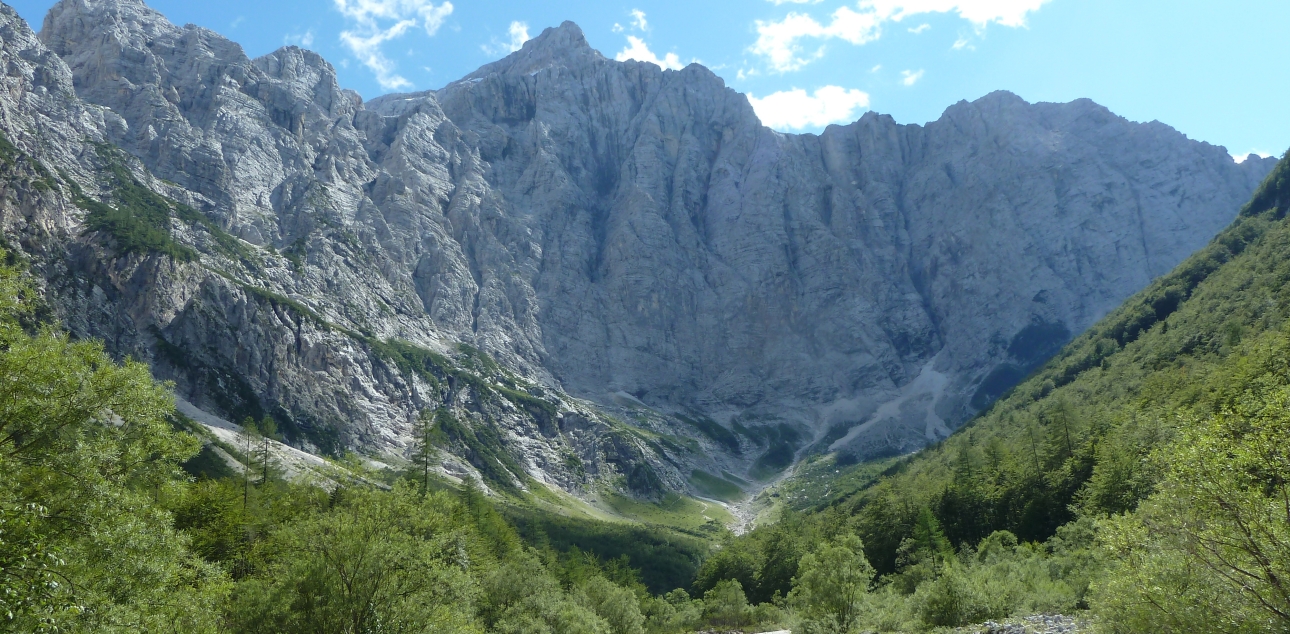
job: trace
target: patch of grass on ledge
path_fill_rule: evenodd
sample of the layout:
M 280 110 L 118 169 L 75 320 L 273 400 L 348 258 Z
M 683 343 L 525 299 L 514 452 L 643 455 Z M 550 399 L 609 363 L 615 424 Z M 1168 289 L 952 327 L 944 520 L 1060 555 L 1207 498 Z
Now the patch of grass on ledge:
M 395 339 L 390 339 L 383 341 L 372 338 L 363 338 L 363 341 L 377 357 L 392 364 L 404 373 L 419 376 L 433 387 L 441 386 L 440 376 L 448 376 L 453 368 L 451 361 L 445 356 L 409 343 Z
M 297 314 L 302 318 L 311 320 L 324 330 L 339 330 L 354 339 L 368 343 L 367 339 L 356 333 L 337 326 L 307 306 L 300 302 L 275 292 L 243 282 L 227 272 L 215 267 L 204 267 L 209 271 L 216 274 L 232 283 L 252 297 Z
M 40 161 L 25 153 L 7 139 L 4 135 L 0 134 L 0 165 L 13 169 L 18 168 L 20 162 L 25 164 L 36 175 L 34 179 L 27 175 L 21 175 L 20 180 L 24 183 L 28 183 L 38 191 L 47 191 L 59 188 L 57 179 Z
M 74 204 L 87 211 L 86 232 L 102 232 L 113 237 L 118 253 L 159 253 L 167 255 L 178 261 L 189 262 L 197 259 L 198 253 L 194 249 L 174 241 L 171 225 L 172 214 L 187 224 L 201 227 L 210 235 L 218 251 L 232 258 L 250 261 L 254 259 L 251 249 L 240 240 L 225 231 L 213 221 L 192 207 L 171 200 L 153 191 L 138 181 L 126 166 L 123 151 L 108 144 L 95 144 L 111 189 L 111 204 L 93 200 L 73 181 L 65 178 L 72 188 Z
M 722 446 L 732 453 L 737 455 L 741 453 L 740 445 L 738 439 L 734 433 L 710 418 L 702 415 L 697 415 L 693 418 L 685 415 L 677 415 L 677 418 L 694 428 L 714 442 Z
M 111 237 L 119 254 L 145 253 L 160 253 L 182 262 L 194 261 L 199 256 L 195 250 L 174 240 L 171 233 L 172 204 L 168 200 L 139 183 L 127 169 L 118 155 L 119 150 L 106 145 L 98 145 L 98 150 L 111 185 L 113 205 L 90 199 L 74 181 L 69 181 L 72 187 L 74 204 L 88 212 L 86 220 L 86 233 L 100 232 Z
M 542 424 L 552 424 L 558 415 L 558 405 L 518 389 L 491 383 L 474 372 L 459 367 L 446 356 L 397 339 L 379 340 L 364 336 L 361 340 L 379 357 L 393 364 L 405 373 L 414 373 L 432 385 L 440 385 L 442 379 L 452 378 L 477 390 L 481 395 L 496 394 L 509 401 L 518 408 L 539 419 Z M 472 367 L 492 370 L 494 374 L 503 373 L 499 365 L 485 354 L 465 344 L 460 344 L 459 349 L 463 351 Z
M 191 225 L 199 226 L 206 230 L 214 241 L 218 250 L 228 256 L 249 261 L 254 259 L 252 251 L 244 242 L 225 231 L 204 214 L 189 206 L 175 202 L 175 210 L 181 220 Z
M 238 282 L 239 286 L 247 293 L 272 305 L 281 307 L 313 321 L 326 330 L 330 330 L 334 327 L 330 322 L 308 307 L 298 301 L 266 289 Z

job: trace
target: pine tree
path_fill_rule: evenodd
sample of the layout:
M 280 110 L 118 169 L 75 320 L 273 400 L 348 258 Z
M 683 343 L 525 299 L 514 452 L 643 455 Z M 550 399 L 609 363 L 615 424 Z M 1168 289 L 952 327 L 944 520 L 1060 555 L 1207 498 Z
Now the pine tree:
M 936 567 L 954 555 L 954 550 L 935 516 L 928 507 L 923 507 L 916 518 L 911 537 L 904 539 L 898 550 L 898 557 L 902 565 L 913 565 L 923 562 L 929 562 Z
M 248 505 L 251 477 L 254 461 L 253 453 L 258 443 L 259 433 L 258 426 L 255 420 L 248 416 L 241 422 L 242 434 L 241 439 L 242 443 L 243 481 L 243 506 L 244 512 Z
M 277 461 L 272 450 L 272 442 L 277 439 L 277 431 L 276 422 L 270 416 L 265 416 L 257 427 L 258 435 L 253 462 L 260 468 L 261 474 L 260 484 L 264 485 L 271 481 L 276 474 Z
M 430 475 L 433 467 L 437 464 L 437 453 L 435 446 L 439 435 L 437 421 L 440 417 L 451 415 L 446 408 L 440 408 L 432 415 L 430 410 L 423 410 L 417 419 L 414 431 L 413 453 L 411 457 L 413 471 L 420 485 L 420 491 L 423 496 L 428 492 Z

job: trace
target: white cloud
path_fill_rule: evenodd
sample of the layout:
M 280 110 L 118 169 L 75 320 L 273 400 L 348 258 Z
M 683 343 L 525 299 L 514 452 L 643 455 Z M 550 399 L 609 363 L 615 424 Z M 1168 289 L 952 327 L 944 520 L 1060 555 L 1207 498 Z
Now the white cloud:
M 923 23 L 916 27 L 910 28 L 909 27 L 908 32 L 915 34 L 920 34 L 930 29 L 931 25 L 928 23 Z
M 1232 155 L 1235 163 L 1240 164 L 1245 162 L 1251 156 L 1257 156 L 1265 159 L 1274 156 L 1272 153 L 1265 152 L 1257 150 L 1253 150 L 1245 155 Z
M 813 127 L 820 127 L 834 123 L 848 123 L 855 120 L 858 110 L 868 107 L 870 102 L 869 95 L 857 89 L 845 89 L 839 86 L 829 85 L 816 90 L 810 95 L 804 90 L 796 88 L 771 94 L 759 99 L 749 93 L 748 99 L 764 125 L 779 130 L 795 130 Z
M 664 69 L 678 70 L 683 67 L 677 54 L 673 53 L 667 53 L 661 58 L 651 51 L 645 41 L 638 36 L 627 36 L 628 44 L 624 49 L 616 54 L 615 59 L 619 61 L 636 60 L 655 64 Z M 631 17 L 630 26 L 631 30 L 644 32 L 650 30 L 645 12 L 639 9 L 632 9 L 630 13 Z M 627 30 L 621 25 L 615 22 L 613 32 L 620 33 Z
M 882 70 L 882 66 L 883 65 L 879 64 L 871 68 L 870 72 L 872 73 L 876 73 Z
M 397 65 L 383 54 L 381 48 L 384 43 L 397 38 L 416 28 L 424 29 L 428 36 L 433 36 L 453 11 L 453 5 L 448 0 L 437 5 L 431 0 L 332 0 L 337 9 L 349 22 L 349 28 L 341 32 L 340 39 L 357 59 L 375 73 L 378 82 L 384 90 L 393 90 L 412 87 L 411 83 L 396 72 Z
M 780 21 L 756 21 L 758 38 L 750 50 L 766 59 L 772 69 L 781 73 L 797 70 L 823 55 L 823 47 L 804 47 L 800 40 L 809 39 L 820 40 L 841 39 L 855 45 L 862 45 L 880 38 L 882 25 L 888 22 L 898 22 L 912 16 L 934 13 L 953 13 L 970 22 L 979 30 L 992 23 L 1010 27 L 1023 27 L 1028 14 L 1039 9 L 1050 0 L 859 0 L 856 9 L 844 6 L 833 12 L 826 25 L 807 14 L 791 12 Z M 921 25 L 910 30 L 916 33 L 926 29 Z
M 239 16 L 234 19 L 230 25 L 230 27 L 234 29 L 238 28 L 241 24 L 245 22 L 245 16 Z
M 683 67 L 676 53 L 668 53 L 661 59 L 654 54 L 643 40 L 635 36 L 627 36 L 628 46 L 615 55 L 615 59 L 619 61 L 636 60 L 655 64 L 664 69 L 679 70 Z
M 531 38 L 528 31 L 528 26 L 526 22 L 513 21 L 510 25 L 508 31 L 511 38 L 510 49 L 512 52 L 517 51 Z
M 954 50 L 958 50 L 967 49 L 972 50 L 975 48 L 970 45 L 970 40 L 966 38 L 959 38 L 953 43 L 952 48 Z
M 646 15 L 642 10 L 633 8 L 629 14 L 632 16 L 631 25 L 633 29 L 643 31 L 649 31 L 648 23 L 646 19 Z
M 824 26 L 809 15 L 791 12 L 780 22 L 756 22 L 758 39 L 752 48 L 753 52 L 766 57 L 772 68 L 780 73 L 797 70 L 823 55 L 823 47 L 810 51 L 804 51 L 798 40 L 806 38 L 822 39 L 839 38 L 854 44 L 864 44 L 877 38 L 881 21 L 872 13 L 859 13 L 847 7 L 841 7 L 832 14 L 830 23 Z
M 526 22 L 512 21 L 508 29 L 509 41 L 500 41 L 494 37 L 490 43 L 481 45 L 481 50 L 491 56 L 499 56 L 520 50 L 525 42 L 531 39 Z
M 312 28 L 301 34 L 291 34 L 284 36 L 283 40 L 284 44 L 293 44 L 304 48 L 308 48 L 312 46 L 314 41 L 314 34 Z
M 925 73 L 926 72 L 921 69 L 917 71 L 906 70 L 902 71 L 902 78 L 901 83 L 907 87 L 912 86 L 922 78 Z
M 861 0 L 861 8 L 871 10 L 887 19 L 899 21 L 914 15 L 933 13 L 956 13 L 962 18 L 981 28 L 993 22 L 1010 27 L 1025 27 L 1026 16 L 1052 0 Z

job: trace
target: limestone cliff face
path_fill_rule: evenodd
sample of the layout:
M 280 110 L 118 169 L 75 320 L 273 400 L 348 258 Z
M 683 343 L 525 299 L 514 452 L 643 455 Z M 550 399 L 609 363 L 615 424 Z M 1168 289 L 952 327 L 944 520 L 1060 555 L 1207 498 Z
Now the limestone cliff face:
M 198 26 L 176 27 L 137 0 L 64 0 L 51 10 L 37 41 L 11 11 L 4 11 L 3 54 L 11 59 L 0 129 L 25 155 L 61 173 L 54 191 L 8 191 L 2 212 L 6 234 L 29 252 L 63 321 L 78 335 L 103 337 L 115 354 L 147 359 L 195 406 L 230 417 L 271 413 L 301 447 L 400 453 L 419 411 L 444 408 L 461 420 L 449 466 L 523 484 L 524 473 L 572 491 L 604 482 L 640 493 L 684 487 L 693 469 L 767 478 L 808 447 L 872 455 L 915 448 L 946 434 L 1083 328 L 1198 248 L 1232 219 L 1272 162 L 1234 163 L 1224 149 L 1192 141 L 1160 123 L 1129 123 L 1090 101 L 1031 105 L 1006 92 L 955 105 L 927 126 L 901 125 L 876 113 L 818 135 L 784 135 L 761 126 L 747 100 L 700 65 L 669 72 L 647 63 L 610 61 L 592 49 L 571 22 L 544 32 L 521 50 L 437 91 L 362 100 L 338 86 L 331 65 L 311 52 L 289 47 L 252 61 L 234 43 Z M 70 181 L 109 205 L 120 201 L 107 174 L 122 161 L 140 183 L 197 213 L 172 218 L 172 239 L 199 254 L 190 261 L 157 253 L 127 253 L 104 231 L 84 233 L 85 212 L 73 203 Z

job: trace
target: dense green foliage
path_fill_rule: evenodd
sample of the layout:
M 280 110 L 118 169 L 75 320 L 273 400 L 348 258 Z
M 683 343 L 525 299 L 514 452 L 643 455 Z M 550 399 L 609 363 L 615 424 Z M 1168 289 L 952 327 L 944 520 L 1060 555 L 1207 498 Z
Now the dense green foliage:
M 1239 362 L 1215 372 L 1214 408 L 1193 408 L 1180 413 L 1177 442 L 1153 457 L 1162 476 L 1153 494 L 1140 504 L 1136 512 L 1108 520 L 1103 537 L 1113 557 L 1113 569 L 1096 586 L 1096 601 L 1115 631 L 1197 632 L 1265 632 L 1290 630 L 1290 590 L 1283 583 L 1290 575 L 1290 385 L 1290 333 L 1270 331 L 1239 348 Z
M 0 616 L 0 630 L 25 632 L 52 631 L 136 632 L 141 631 L 217 632 L 216 613 L 229 584 L 219 567 L 196 556 L 188 548 L 189 537 L 174 528 L 161 500 L 180 494 L 184 481 L 178 463 L 198 450 L 195 438 L 173 430 L 166 417 L 174 408 L 169 390 L 153 382 L 146 367 L 139 363 L 113 364 L 96 342 L 72 342 L 55 331 L 26 332 L 18 326 L 20 315 L 30 304 L 30 293 L 14 270 L 0 269 L 0 474 Z
M 859 623 L 864 606 L 863 601 L 874 576 L 874 569 L 863 556 L 863 545 L 857 536 L 847 535 L 835 543 L 828 543 L 814 552 L 808 553 L 799 560 L 798 572 L 790 598 L 795 603 L 800 606 L 804 629 L 807 634 L 851 631 Z

